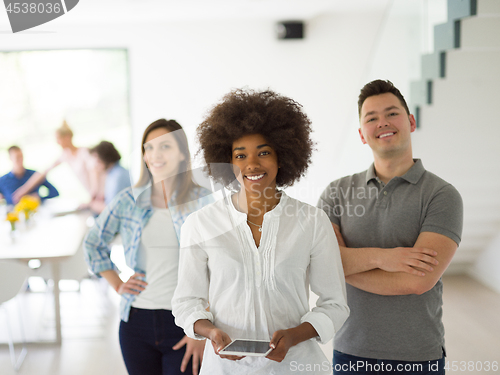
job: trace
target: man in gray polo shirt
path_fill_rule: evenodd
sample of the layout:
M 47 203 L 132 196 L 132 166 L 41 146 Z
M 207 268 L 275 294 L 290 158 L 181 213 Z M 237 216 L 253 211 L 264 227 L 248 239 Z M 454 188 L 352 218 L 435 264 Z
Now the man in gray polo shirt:
M 419 159 L 412 159 L 411 134 L 416 128 L 415 120 L 399 90 L 389 81 L 376 80 L 365 85 L 361 91 L 358 103 L 361 141 L 372 149 L 374 162 L 367 171 L 336 180 L 327 187 L 319 199 L 318 206 L 328 214 L 339 242 L 347 285 L 347 299 L 352 314 L 336 335 L 334 343 L 334 374 L 374 374 L 378 371 L 406 374 L 444 374 L 444 328 L 442 322 L 442 275 L 451 261 L 460 241 L 462 228 L 463 210 L 460 194 L 453 186 L 426 170 Z

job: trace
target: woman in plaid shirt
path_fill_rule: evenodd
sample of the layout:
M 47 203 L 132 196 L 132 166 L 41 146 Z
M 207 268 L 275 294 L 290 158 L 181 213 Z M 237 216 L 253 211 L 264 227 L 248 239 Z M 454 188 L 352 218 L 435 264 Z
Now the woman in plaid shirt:
M 191 339 L 184 336 L 183 330 L 175 325 L 171 310 L 171 301 L 177 282 L 177 275 L 180 228 L 188 215 L 212 201 L 211 192 L 193 183 L 187 139 L 182 128 L 176 121 L 161 119 L 149 125 L 144 132 L 141 145 L 143 160 L 139 182 L 132 188 L 125 189 L 117 195 L 101 214 L 85 239 L 85 251 L 87 263 L 95 274 L 104 277 L 122 298 L 121 303 L 120 343 L 124 360 L 129 374 L 197 374 L 203 353 L 204 342 Z M 117 234 L 121 234 L 127 265 L 136 272 L 125 282 L 121 280 L 110 258 L 110 244 Z

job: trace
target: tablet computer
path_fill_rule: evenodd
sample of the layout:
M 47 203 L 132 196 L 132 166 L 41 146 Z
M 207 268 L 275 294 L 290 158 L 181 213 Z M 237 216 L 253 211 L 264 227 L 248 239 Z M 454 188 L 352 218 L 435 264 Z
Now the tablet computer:
M 266 356 L 273 349 L 269 346 L 271 341 L 259 340 L 235 339 L 223 349 L 219 351 L 219 354 L 224 355 L 247 356 Z

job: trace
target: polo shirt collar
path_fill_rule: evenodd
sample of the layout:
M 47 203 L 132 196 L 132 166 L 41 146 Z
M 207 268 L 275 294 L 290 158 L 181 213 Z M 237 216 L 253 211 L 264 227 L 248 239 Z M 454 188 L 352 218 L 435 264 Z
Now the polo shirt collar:
M 414 159 L 414 164 L 401 178 L 407 181 L 412 184 L 416 184 L 420 179 L 424 173 L 425 169 L 421 160 L 419 159 Z
M 404 175 L 399 177 L 405 180 L 412 184 L 416 184 L 424 173 L 425 169 L 421 160 L 422 159 L 414 159 L 414 164 Z M 368 168 L 366 174 L 366 185 L 372 180 L 377 180 L 377 176 L 375 170 L 374 163 Z
M 374 162 L 372 164 L 368 169 L 366 175 L 366 184 L 367 184 L 372 180 L 377 180 L 377 176 L 375 172 Z

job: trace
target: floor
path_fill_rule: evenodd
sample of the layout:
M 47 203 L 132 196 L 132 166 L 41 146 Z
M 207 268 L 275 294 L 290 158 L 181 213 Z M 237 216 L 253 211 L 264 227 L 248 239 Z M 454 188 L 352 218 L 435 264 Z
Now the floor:
M 23 310 L 23 320 L 28 341 L 48 341 L 45 344 L 28 344 L 28 353 L 23 364 L 17 374 L 13 369 L 6 343 L 0 346 L 0 375 L 102 375 L 106 374 L 121 375 L 127 374 L 121 355 L 118 340 L 118 310 L 119 298 L 114 291 L 105 284 L 94 280 L 83 280 L 79 290 L 61 292 L 61 307 L 63 343 L 60 347 L 48 342 L 54 339 L 54 321 L 53 302 L 51 293 L 40 292 L 36 293 L 30 292 L 19 295 L 18 301 L 10 300 L 6 309 L 9 314 L 14 331 L 14 336 L 21 337 L 17 318 L 18 302 Z M 5 315 L 6 311 L 0 311 L 0 342 L 7 343 Z M 16 345 L 16 355 L 20 353 L 21 347 Z
M 89 280 L 83 280 L 80 291 L 63 292 L 61 298 L 63 333 L 63 343 L 60 348 L 51 344 L 29 344 L 27 356 L 18 374 L 23 375 L 127 375 L 121 356 L 117 337 L 118 323 L 118 299 L 112 290 L 106 288 L 104 284 Z M 449 368 L 446 374 L 487 374 L 500 373 L 500 370 L 493 371 L 494 360 L 500 367 L 500 295 L 485 287 L 467 276 L 445 276 L 444 281 L 444 318 Z M 11 301 L 5 306 L 10 318 L 16 318 L 17 302 L 23 307 L 24 314 L 23 319 L 30 334 L 29 340 L 38 339 L 50 340 L 53 336 L 53 313 L 50 293 L 37 293 L 32 292 L 21 295 L 18 301 Z M 8 347 L 0 344 L 0 375 L 12 375 L 16 374 L 11 366 Z M 5 311 L 0 311 L 0 342 L 6 342 Z M 16 326 L 18 322 L 12 319 L 11 326 Z M 485 372 L 488 362 L 491 370 Z M 328 353 L 331 348 L 325 348 Z M 18 354 L 20 348 L 16 347 Z
M 446 332 L 445 334 L 447 354 L 447 360 L 450 370 L 446 374 L 500 374 L 500 295 L 489 289 L 471 278 L 460 276 L 449 276 L 444 279 L 444 309 L 443 318 Z M 493 371 L 492 365 L 496 367 L 496 371 Z M 490 371 L 485 370 L 490 365 Z

